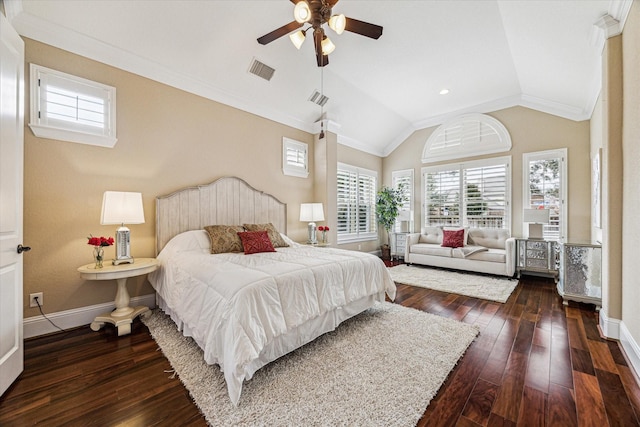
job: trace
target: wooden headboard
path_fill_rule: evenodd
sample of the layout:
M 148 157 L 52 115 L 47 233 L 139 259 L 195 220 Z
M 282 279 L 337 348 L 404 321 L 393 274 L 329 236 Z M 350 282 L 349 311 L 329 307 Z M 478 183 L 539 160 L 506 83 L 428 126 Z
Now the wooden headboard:
M 256 189 L 240 178 L 234 177 L 223 177 L 209 184 L 185 188 L 164 196 L 156 197 L 156 255 L 161 251 L 168 241 L 176 235 L 186 231 L 202 229 L 208 225 L 240 225 L 244 223 L 272 223 L 280 232 L 285 233 L 287 224 L 286 205 L 273 196 Z

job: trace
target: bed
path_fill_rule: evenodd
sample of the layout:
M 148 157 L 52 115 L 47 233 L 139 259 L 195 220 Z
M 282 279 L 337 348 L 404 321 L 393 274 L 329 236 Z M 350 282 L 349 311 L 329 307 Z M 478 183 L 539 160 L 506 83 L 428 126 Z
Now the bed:
M 383 262 L 375 255 L 331 248 L 318 248 L 293 242 L 286 235 L 286 205 L 270 195 L 255 189 L 240 178 L 224 177 L 210 184 L 187 188 L 156 199 L 156 246 L 159 269 L 149 275 L 149 280 L 157 293 L 158 306 L 169 315 L 185 336 L 190 336 L 202 349 L 206 363 L 219 365 L 224 374 L 230 400 L 235 406 L 239 403 L 243 382 L 250 380 L 255 372 L 263 366 L 334 329 L 343 321 L 358 314 L 388 297 L 394 300 L 396 288 Z M 233 234 L 234 227 L 259 230 L 246 235 L 268 238 L 276 248 L 247 255 L 243 252 L 221 250 L 212 229 Z M 264 225 L 272 231 L 263 231 Z

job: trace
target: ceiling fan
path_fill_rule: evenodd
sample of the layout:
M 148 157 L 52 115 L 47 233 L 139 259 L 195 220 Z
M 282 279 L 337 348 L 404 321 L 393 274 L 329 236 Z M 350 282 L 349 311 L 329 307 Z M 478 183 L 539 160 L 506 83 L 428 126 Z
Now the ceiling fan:
M 342 34 L 344 30 L 375 39 L 377 39 L 382 35 L 383 27 L 369 23 L 346 17 L 342 14 L 332 16 L 332 9 L 339 0 L 289 0 L 295 4 L 294 15 L 295 20 L 257 39 L 260 44 L 265 45 L 300 28 L 307 22 L 311 25 L 305 29 L 297 31 L 289 36 L 291 40 L 298 50 L 305 40 L 307 30 L 313 29 L 313 37 L 318 67 L 325 67 L 329 62 L 328 56 L 336 47 L 326 35 L 323 27 L 325 23 L 338 34 Z

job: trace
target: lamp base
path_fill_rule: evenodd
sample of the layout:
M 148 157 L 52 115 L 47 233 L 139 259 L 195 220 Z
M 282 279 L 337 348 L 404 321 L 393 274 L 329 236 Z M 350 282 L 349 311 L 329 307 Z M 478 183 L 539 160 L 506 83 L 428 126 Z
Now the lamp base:
M 134 262 L 134 258 L 124 258 L 120 259 L 115 259 L 112 261 L 112 265 L 128 264 L 133 264 Z
M 316 231 L 317 227 L 315 222 L 309 222 L 308 225 L 308 237 L 307 244 L 311 244 L 314 245 L 318 243 L 317 239 L 317 235 Z

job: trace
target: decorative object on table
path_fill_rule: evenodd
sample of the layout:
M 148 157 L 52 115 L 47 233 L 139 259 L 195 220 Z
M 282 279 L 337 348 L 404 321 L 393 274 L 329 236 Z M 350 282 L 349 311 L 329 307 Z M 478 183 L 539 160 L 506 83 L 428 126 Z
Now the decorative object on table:
M 327 242 L 327 232 L 331 229 L 327 226 L 319 226 L 317 231 L 321 231 L 322 234 L 321 241 L 324 244 L 328 243 Z
M 130 241 L 130 230 L 124 224 L 141 224 L 145 222 L 141 193 L 133 192 L 127 192 L 105 191 L 103 198 L 101 221 L 101 225 L 118 224 L 122 225 L 116 230 L 116 255 L 112 265 L 117 265 L 127 263 L 133 263 L 135 259 L 131 256 Z
M 396 220 L 400 213 L 400 209 L 405 201 L 406 199 L 404 188 L 404 184 L 402 182 L 397 188 L 383 187 L 378 191 L 376 198 L 376 214 L 378 222 L 383 226 L 387 233 L 387 244 L 381 244 L 382 258 L 386 260 L 390 259 L 390 234 L 391 230 L 395 224 Z
M 315 221 L 324 221 L 323 203 L 302 203 L 300 209 L 300 222 L 308 222 L 308 237 L 307 244 L 318 244 L 316 233 L 316 229 L 317 230 Z
M 93 253 L 95 265 L 95 268 L 103 268 L 104 252 L 104 247 L 113 245 L 114 239 L 111 237 L 106 238 L 102 236 L 100 237 L 95 237 L 90 235 L 88 238 L 88 244 L 94 246 Z
M 550 209 L 524 209 L 523 214 L 523 222 L 529 223 L 529 228 L 528 239 L 543 239 L 543 228 L 544 224 L 548 224 L 550 220 Z

